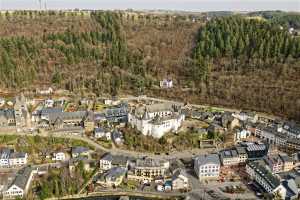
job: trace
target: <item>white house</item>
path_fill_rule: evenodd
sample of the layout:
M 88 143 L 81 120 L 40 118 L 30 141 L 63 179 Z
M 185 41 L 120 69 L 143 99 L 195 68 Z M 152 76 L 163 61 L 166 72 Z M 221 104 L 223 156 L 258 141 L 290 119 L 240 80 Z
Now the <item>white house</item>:
M 173 81 L 170 79 L 165 79 L 161 81 L 160 82 L 160 88 L 164 88 L 165 89 L 174 87 L 173 86 Z
M 244 140 L 248 138 L 251 134 L 252 133 L 248 130 L 243 129 L 241 130 L 237 130 L 235 136 L 235 140 L 238 141 Z
M 194 162 L 194 169 L 200 181 L 206 180 L 209 179 L 215 179 L 219 178 L 220 170 L 220 160 L 218 155 L 216 154 L 211 154 L 207 155 L 201 155 L 196 158 Z
M 13 152 L 15 153 L 11 153 L 9 157 L 9 164 L 11 167 L 14 166 L 19 166 L 26 165 L 27 163 L 28 154 L 27 153 L 17 152 Z
M 4 199 L 13 199 L 18 197 L 22 198 L 25 197 L 29 189 L 31 182 L 33 178 L 33 175 L 36 171 L 29 167 L 27 167 L 18 172 L 18 173 L 15 179 L 12 183 L 7 189 L 8 190 L 3 191 L 3 195 Z
M 101 158 L 99 162 L 100 166 L 100 170 L 105 171 L 106 171 L 114 167 L 120 167 L 127 168 L 128 166 L 128 157 L 120 155 L 113 155 L 109 153 L 107 153 Z
M 42 95 L 49 95 L 53 93 L 53 89 L 50 87 L 46 89 L 37 90 L 37 94 L 38 93 Z
M 94 131 L 94 137 L 97 138 L 105 138 L 107 140 L 111 140 L 111 132 L 102 128 L 95 128 Z
M 64 152 L 57 152 L 53 153 L 53 155 L 52 160 L 57 161 L 62 161 L 66 159 L 66 156 Z
M 149 105 L 137 108 L 133 110 L 133 112 L 128 114 L 128 120 L 132 127 L 140 131 L 144 135 L 149 135 L 158 138 L 162 137 L 165 133 L 170 132 L 177 132 L 180 127 L 182 123 L 185 119 L 185 115 L 180 112 L 180 108 L 178 106 L 164 103 L 165 104 L 157 104 Z

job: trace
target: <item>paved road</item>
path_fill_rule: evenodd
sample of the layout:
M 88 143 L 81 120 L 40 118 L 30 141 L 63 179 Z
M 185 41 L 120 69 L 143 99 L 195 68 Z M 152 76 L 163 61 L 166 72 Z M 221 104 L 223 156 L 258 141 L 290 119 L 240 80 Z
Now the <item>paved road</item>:
M 81 140 L 87 143 L 92 146 L 97 150 L 99 150 L 105 152 L 109 152 L 113 154 L 114 155 L 124 155 L 132 157 L 141 157 L 148 156 L 158 158 L 170 159 L 177 158 L 177 159 L 184 158 L 190 158 L 196 156 L 194 155 L 204 154 L 206 153 L 215 151 L 215 149 L 214 148 L 206 149 L 198 149 L 188 150 L 177 152 L 171 153 L 168 155 L 163 154 L 159 155 L 156 155 L 152 153 L 148 153 L 140 152 L 133 151 L 120 149 L 115 147 L 111 149 L 108 149 L 97 143 L 93 140 L 85 136 L 81 136 L 68 134 L 59 132 L 53 132 L 49 133 L 45 132 L 43 133 L 39 133 L 38 135 L 42 137 L 48 137 L 65 138 Z M 0 132 L 0 135 L 18 135 L 22 136 L 27 135 L 32 135 L 32 134 L 21 132 L 15 132 L 9 131 L 11 132 Z

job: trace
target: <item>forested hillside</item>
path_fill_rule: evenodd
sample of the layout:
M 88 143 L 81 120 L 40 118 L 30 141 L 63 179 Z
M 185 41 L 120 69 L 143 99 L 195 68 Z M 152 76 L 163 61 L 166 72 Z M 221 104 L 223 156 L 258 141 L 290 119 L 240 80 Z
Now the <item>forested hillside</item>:
M 67 89 L 78 93 L 93 92 L 97 95 L 106 94 L 118 94 L 123 93 L 156 95 L 180 99 L 185 101 L 227 106 L 262 111 L 281 115 L 300 120 L 300 51 L 299 38 L 288 33 L 287 28 L 280 29 L 281 21 L 274 18 L 263 20 L 250 19 L 246 16 L 225 16 L 214 14 L 211 20 L 204 14 L 173 14 L 133 12 L 55 12 L 51 11 L 45 12 L 24 11 L 0 13 L 0 86 L 2 90 L 6 89 L 15 90 L 28 89 L 33 90 L 44 85 L 51 85 L 57 88 Z M 158 89 L 159 81 L 166 77 L 174 79 L 175 88 L 169 90 Z M 294 13 L 288 23 L 297 23 L 298 16 Z
M 300 38 L 291 36 L 286 30 L 281 30 L 272 23 L 260 20 L 246 19 L 242 17 L 227 17 L 210 21 L 205 27 L 200 30 L 197 43 L 193 57 L 195 62 L 191 72 L 191 76 L 196 76 L 192 79 L 207 83 L 203 87 L 206 101 L 218 104 L 239 105 L 245 108 L 264 110 L 266 111 L 272 108 L 272 111 L 278 113 L 288 113 L 299 119 L 300 103 Z

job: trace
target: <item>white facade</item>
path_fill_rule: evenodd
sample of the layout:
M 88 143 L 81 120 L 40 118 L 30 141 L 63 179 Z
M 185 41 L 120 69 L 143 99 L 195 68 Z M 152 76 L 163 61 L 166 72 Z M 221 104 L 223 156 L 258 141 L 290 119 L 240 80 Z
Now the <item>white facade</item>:
M 53 93 L 53 89 L 50 87 L 47 89 L 43 90 L 39 90 L 38 93 L 42 95 L 48 95 L 52 93 Z
M 14 185 L 10 186 L 4 193 L 3 191 L 3 196 L 4 198 L 8 198 L 23 197 L 24 195 L 24 190 L 16 185 Z
M 206 179 L 214 178 L 218 178 L 219 176 L 220 170 L 220 166 L 215 164 L 204 164 L 206 165 L 198 166 L 200 167 L 196 169 L 196 172 L 200 181 Z
M 211 156 L 213 155 L 210 155 L 206 156 L 201 156 L 197 158 L 196 158 L 194 166 L 195 173 L 196 173 L 200 181 L 206 180 L 209 179 L 216 179 L 219 177 L 220 171 L 220 164 L 219 159 L 217 155 Z
M 25 152 L 24 156 L 16 157 L 10 157 L 9 160 L 9 164 L 11 167 L 14 166 L 19 166 L 26 165 L 27 163 L 28 154 L 26 153 Z
M 111 140 L 111 133 L 109 131 L 105 131 L 103 128 L 103 130 L 97 131 L 94 132 L 94 137 L 98 139 L 99 138 L 106 138 L 106 140 Z
M 224 158 L 222 160 L 222 162 L 224 166 L 237 165 L 240 163 L 240 157 L 238 156 L 234 157 L 232 157 Z
M 185 115 L 177 112 L 172 111 L 172 108 L 168 108 L 164 107 L 159 108 L 159 104 L 156 109 L 153 109 L 145 110 L 143 114 L 131 113 L 128 114 L 128 120 L 132 127 L 135 128 L 140 131 L 144 135 L 148 135 L 152 136 L 156 138 L 161 138 L 165 133 L 170 132 L 177 132 L 180 127 L 182 123 L 185 119 Z
M 34 173 L 38 173 L 37 172 L 36 170 L 32 170 L 28 168 L 26 168 L 24 172 L 22 174 L 18 174 L 15 179 L 13 183 L 6 189 L 8 190 L 3 191 L 3 198 L 6 199 L 10 199 L 14 198 L 19 197 L 23 198 L 27 193 L 28 191 L 33 178 Z
M 2 152 L 0 159 L 0 167 L 9 167 L 9 152 Z
M 100 159 L 100 169 L 105 171 L 111 169 L 112 167 L 112 160 Z
M 172 88 L 173 86 L 173 81 L 168 79 L 167 79 L 160 81 L 160 87 L 163 88 Z
M 7 158 L 1 158 L 0 161 L 0 167 L 9 167 L 9 159 Z
M 54 153 L 53 156 L 52 160 L 61 161 L 65 160 L 66 158 L 65 153 L 63 152 L 56 152 L 58 153 Z
M 238 131 L 236 133 L 236 141 L 238 141 L 246 139 L 251 135 L 251 132 L 248 130 L 242 129 L 244 130 Z

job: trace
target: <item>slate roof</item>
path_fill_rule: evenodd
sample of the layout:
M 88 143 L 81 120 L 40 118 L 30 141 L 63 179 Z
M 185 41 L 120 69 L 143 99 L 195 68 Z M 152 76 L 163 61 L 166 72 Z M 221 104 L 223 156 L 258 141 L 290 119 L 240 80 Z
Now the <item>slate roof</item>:
M 107 180 L 114 181 L 120 177 L 124 176 L 126 172 L 126 169 L 122 167 L 115 167 L 111 169 L 110 169 L 108 173 L 106 174 L 105 179 Z
M 20 152 L 15 152 L 10 154 L 10 158 L 14 159 L 19 158 L 25 158 L 26 157 L 26 153 Z
M 3 159 L 8 159 L 12 151 L 12 150 L 7 148 L 3 148 L 2 150 L 1 148 L 0 154 L 0 158 Z
M 61 108 L 43 108 L 40 112 L 41 115 L 47 115 L 51 113 L 59 113 L 63 112 L 63 109 Z
M 225 150 L 221 151 L 221 153 L 220 154 L 223 159 L 225 158 L 229 158 L 238 157 L 238 153 L 237 150 L 233 149 L 229 149 L 231 150 Z
M 75 112 L 61 112 L 49 113 L 49 119 L 50 123 L 53 123 L 57 121 L 57 119 L 66 120 L 84 120 L 82 119 L 86 116 L 87 112 L 85 111 L 79 111 Z
M 120 155 L 113 155 L 110 153 L 108 153 L 104 155 L 101 159 L 102 160 L 106 160 L 111 162 L 113 164 L 111 165 L 118 166 L 126 166 L 128 161 L 129 159 L 130 161 L 130 158 L 126 156 Z
M 220 160 L 218 155 L 216 154 L 211 154 L 207 155 L 201 155 L 197 157 L 196 157 L 195 161 L 195 165 L 201 166 L 204 165 L 209 164 L 213 164 L 220 165 Z
M 251 167 L 259 176 L 267 182 L 269 186 L 273 189 L 277 188 L 280 184 L 280 180 L 275 176 L 270 173 L 265 167 L 265 164 L 262 163 L 262 161 L 252 161 L 254 162 L 250 162 L 246 164 Z
M 165 163 L 169 162 L 168 161 L 163 159 L 158 159 L 148 158 L 148 157 L 144 159 L 137 159 L 136 162 L 136 167 L 163 167 Z
M 12 109 L 1 109 L 0 111 L 0 115 L 1 117 L 5 117 L 7 119 L 13 119 L 15 115 L 14 112 L 14 110 Z
M 78 147 L 72 147 L 72 154 L 77 154 L 78 153 L 79 154 L 89 151 L 89 148 L 80 146 L 76 146 Z
M 20 171 L 19 172 L 16 177 L 12 184 L 13 185 L 15 185 L 19 187 L 24 190 L 25 190 L 26 185 L 29 180 L 31 174 L 33 170 L 31 167 L 27 167 L 25 168 Z

